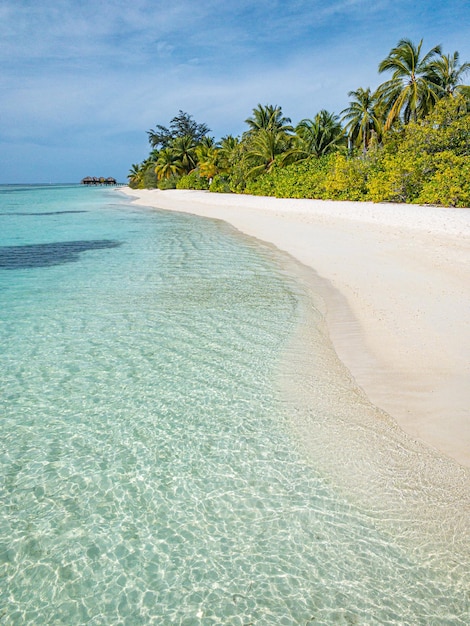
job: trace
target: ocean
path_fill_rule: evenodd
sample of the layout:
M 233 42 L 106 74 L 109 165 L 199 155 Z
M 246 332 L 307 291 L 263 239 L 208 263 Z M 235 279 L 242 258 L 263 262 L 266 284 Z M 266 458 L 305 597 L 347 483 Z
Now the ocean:
M 323 624 L 464 625 L 470 622 L 470 572 L 468 471 L 405 436 L 389 417 L 371 405 L 335 355 L 326 333 L 321 302 L 293 260 L 269 246 L 242 235 L 223 222 L 135 206 L 115 190 L 74 185 L 14 186 L 0 186 L 0 625 L 266 625 Z

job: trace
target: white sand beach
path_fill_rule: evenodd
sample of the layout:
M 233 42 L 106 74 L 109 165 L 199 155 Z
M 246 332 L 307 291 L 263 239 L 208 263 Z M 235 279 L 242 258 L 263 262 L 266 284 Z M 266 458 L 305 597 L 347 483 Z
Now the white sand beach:
M 315 283 L 325 302 L 327 324 L 336 352 L 372 402 L 392 416 L 405 432 L 465 466 L 470 467 L 470 210 L 388 204 L 282 199 L 181 190 L 136 190 L 120 188 L 140 205 L 189 213 L 224 220 L 244 233 L 274 245 L 315 271 L 322 280 Z

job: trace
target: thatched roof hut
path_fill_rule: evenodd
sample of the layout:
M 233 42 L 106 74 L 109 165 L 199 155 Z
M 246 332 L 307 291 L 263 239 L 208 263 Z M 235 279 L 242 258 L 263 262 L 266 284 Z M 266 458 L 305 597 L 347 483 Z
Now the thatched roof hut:
M 93 177 L 87 176 L 81 180 L 81 184 L 88 185 L 116 185 L 118 184 L 115 178 L 111 177 L 106 178 L 102 177 Z

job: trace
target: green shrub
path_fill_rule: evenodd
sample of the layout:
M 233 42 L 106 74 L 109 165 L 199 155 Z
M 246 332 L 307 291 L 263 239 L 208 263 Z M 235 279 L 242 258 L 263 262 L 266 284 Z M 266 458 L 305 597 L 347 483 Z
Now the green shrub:
M 470 113 L 466 110 L 465 100 L 461 97 L 445 98 L 439 101 L 428 117 L 418 123 L 411 123 L 406 127 L 401 147 L 406 150 L 420 153 L 434 154 L 449 151 L 460 156 L 470 156 Z
M 448 151 L 435 155 L 434 162 L 434 172 L 423 185 L 420 193 L 416 198 L 415 202 L 422 204 L 431 204 L 455 207 L 470 207 L 470 157 L 456 155 Z
M 368 198 L 374 202 L 396 202 L 400 203 L 411 202 L 418 196 L 421 190 L 428 167 L 426 157 L 417 158 L 414 154 L 400 150 L 395 154 L 384 154 L 379 166 L 374 174 L 369 177 L 368 186 Z
M 173 189 L 177 188 L 176 187 L 177 179 L 176 177 L 173 177 L 169 178 L 165 178 L 161 179 L 158 183 L 158 188 L 162 190 Z
M 209 187 L 209 192 L 222 193 L 231 193 L 230 185 L 228 177 L 219 174 L 219 175 L 214 176 L 212 182 Z
M 283 198 L 325 198 L 325 178 L 332 155 L 318 158 L 314 157 L 282 167 L 277 163 L 270 172 L 266 173 L 254 180 L 247 183 L 245 192 L 257 195 L 265 195 Z
M 197 170 L 193 170 L 193 171 L 186 175 L 184 175 L 177 181 L 176 186 L 177 189 L 207 190 L 209 187 L 209 183 L 207 178 L 201 177 Z
M 369 174 L 368 187 L 369 198 L 374 201 L 408 202 L 449 206 L 470 206 L 469 190 L 470 128 L 470 117 L 459 98 L 448 99 L 439 102 L 430 115 L 419 123 L 410 123 L 398 133 L 392 134 L 386 141 L 378 160 L 379 166 Z
M 337 152 L 331 160 L 328 168 L 325 174 L 324 187 L 325 196 L 330 199 L 361 201 L 366 199 L 368 191 L 367 185 L 369 173 L 372 163 L 369 159 L 359 156 L 353 158 L 349 158 Z
M 260 196 L 275 196 L 276 187 L 275 178 L 275 174 L 272 172 L 263 174 L 255 179 L 247 181 L 244 191 L 245 194 L 248 194 Z
M 239 160 L 235 162 L 230 173 L 229 184 L 231 191 L 235 193 L 244 193 L 246 185 L 247 180 L 247 176 L 250 168 L 242 155 Z
M 141 185 L 144 188 L 152 189 L 158 187 L 158 181 L 157 176 L 155 172 L 155 166 L 156 165 L 152 164 L 146 168 L 143 173 Z

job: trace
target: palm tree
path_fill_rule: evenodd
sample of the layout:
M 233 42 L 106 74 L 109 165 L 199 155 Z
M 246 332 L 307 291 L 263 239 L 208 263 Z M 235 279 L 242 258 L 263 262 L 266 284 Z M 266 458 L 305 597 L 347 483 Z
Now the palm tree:
M 373 132 L 380 136 L 381 123 L 379 114 L 377 110 L 377 102 L 375 94 L 371 93 L 370 88 L 365 89 L 359 88 L 355 91 L 349 91 L 348 96 L 353 98 L 349 106 L 341 112 L 342 116 L 342 122 L 347 121 L 345 129 L 351 142 L 357 145 L 362 145 L 363 151 L 366 152 L 370 142 Z
M 304 119 L 296 126 L 296 135 L 293 147 L 287 151 L 282 161 L 283 165 L 306 159 L 312 156 L 319 157 L 326 155 L 337 150 L 344 142 L 344 131 L 339 120 L 338 116 L 325 110 L 321 110 L 313 119 Z
M 214 138 L 208 135 L 206 135 L 202 137 L 198 143 L 198 145 L 201 145 L 205 147 L 210 148 L 215 147 L 216 142 Z
M 278 106 L 258 104 L 257 108 L 253 109 L 253 115 L 244 121 L 249 125 L 249 129 L 243 136 L 243 147 L 245 151 L 244 160 L 250 167 L 247 177 L 252 178 L 264 172 L 272 170 L 276 157 L 290 148 L 293 136 L 293 128 L 290 124 L 291 120 L 283 115 L 282 108 Z
M 228 135 L 221 139 L 218 151 L 218 161 L 219 171 L 222 173 L 228 174 L 236 161 L 240 159 L 241 153 L 241 144 L 239 138 Z
M 143 172 L 141 164 L 132 164 L 131 168 L 127 176 L 129 180 L 129 185 L 134 189 L 138 188 L 143 178 Z
M 392 78 L 381 85 L 377 91 L 378 99 L 388 113 L 385 124 L 385 130 L 388 130 L 401 115 L 405 124 L 411 121 L 416 121 L 428 113 L 439 97 L 439 87 L 436 83 L 432 70 L 432 64 L 435 60 L 436 56 L 441 54 L 441 46 L 436 46 L 422 57 L 421 52 L 423 40 L 416 46 L 408 39 L 402 39 L 390 53 L 379 65 L 379 72 L 392 71 Z
M 195 151 L 195 143 L 192 137 L 188 135 L 180 137 L 176 137 L 171 144 L 171 149 L 177 159 L 181 164 L 185 172 L 188 173 L 196 167 L 197 159 Z
M 264 172 L 269 172 L 272 168 L 275 162 L 277 156 L 283 154 L 289 147 L 292 138 L 288 135 L 273 128 L 261 128 L 248 139 L 245 156 L 245 160 L 251 167 L 247 175 L 248 178 L 254 178 Z
M 162 149 L 159 153 L 158 159 L 155 165 L 155 170 L 158 180 L 168 179 L 178 175 L 184 172 L 184 168 L 182 164 L 178 159 L 178 157 L 170 146 Z
M 464 75 L 470 68 L 470 63 L 466 62 L 459 66 L 459 54 L 456 50 L 452 55 L 442 55 L 432 63 L 432 73 L 434 82 L 439 85 L 444 96 L 452 96 L 461 91 L 464 86 L 461 84 Z
M 215 175 L 219 173 L 218 163 L 217 165 L 218 157 L 218 149 L 205 143 L 201 143 L 195 150 L 198 162 L 199 173 L 201 177 L 211 180 Z
M 281 106 L 265 105 L 258 104 L 257 108 L 253 109 L 252 117 L 250 117 L 245 120 L 249 127 L 247 134 L 252 134 L 261 129 L 269 129 L 287 133 L 293 132 L 293 128 L 291 125 L 291 119 L 283 115 Z

